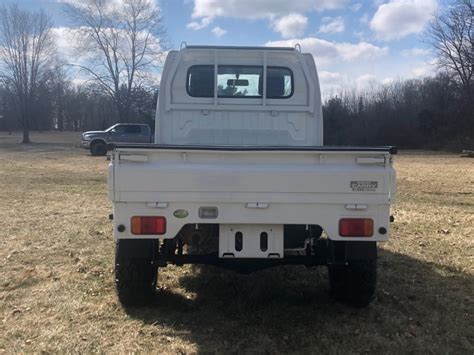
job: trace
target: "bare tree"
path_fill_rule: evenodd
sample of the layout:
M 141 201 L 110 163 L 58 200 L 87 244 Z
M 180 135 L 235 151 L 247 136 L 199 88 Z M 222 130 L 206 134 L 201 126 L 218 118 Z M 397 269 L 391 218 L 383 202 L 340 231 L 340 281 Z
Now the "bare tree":
M 53 114 L 53 126 L 60 131 L 63 131 L 65 128 L 65 103 L 68 91 L 70 90 L 70 82 L 68 81 L 67 74 L 65 71 L 65 66 L 58 62 L 55 66 L 49 82 L 49 89 L 51 96 L 52 100 Z
M 159 11 L 153 0 L 85 0 L 81 2 L 68 2 L 65 6 L 66 13 L 77 27 L 74 31 L 79 40 L 78 51 L 83 54 L 87 52 L 87 58 L 83 59 L 82 64 L 75 63 L 89 75 L 114 102 L 120 121 L 124 122 L 128 119 L 135 92 L 146 84 L 146 72 L 160 64 L 164 53 L 162 38 L 164 34 Z
M 472 0 L 456 0 L 455 4 L 447 8 L 445 12 L 435 17 L 431 23 L 428 32 L 430 39 L 430 43 L 438 57 L 438 64 L 443 68 L 455 73 L 464 88 L 469 92 L 471 89 L 474 70 L 474 6 Z
M 55 46 L 51 30 L 52 26 L 51 20 L 43 11 L 35 12 L 21 9 L 15 4 L 8 7 L 4 6 L 0 7 L 0 79 L 5 88 L 10 92 L 17 102 L 20 120 L 23 131 L 23 138 L 22 143 L 28 143 L 30 125 L 33 119 L 32 108 L 37 96 L 38 88 L 42 86 L 50 72 L 51 65 L 54 60 Z

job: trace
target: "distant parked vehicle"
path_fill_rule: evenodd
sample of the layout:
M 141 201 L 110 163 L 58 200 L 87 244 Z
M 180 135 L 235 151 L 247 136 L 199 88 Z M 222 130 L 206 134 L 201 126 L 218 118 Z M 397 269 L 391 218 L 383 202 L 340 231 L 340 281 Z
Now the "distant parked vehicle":
M 92 155 L 96 156 L 105 155 L 107 152 L 107 145 L 110 143 L 151 143 L 152 141 L 151 131 L 149 125 L 145 124 L 120 123 L 112 126 L 103 131 L 89 131 L 82 133 L 81 146 L 85 149 L 89 149 Z

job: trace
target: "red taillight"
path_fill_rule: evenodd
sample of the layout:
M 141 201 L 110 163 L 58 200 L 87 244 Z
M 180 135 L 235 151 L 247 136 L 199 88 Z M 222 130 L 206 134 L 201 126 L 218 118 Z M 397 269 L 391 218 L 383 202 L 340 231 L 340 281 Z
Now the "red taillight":
M 135 216 L 131 218 L 131 230 L 132 234 L 139 235 L 161 235 L 166 233 L 166 218 L 161 216 Z
M 373 220 L 368 218 L 344 218 L 339 220 L 339 235 L 343 237 L 372 237 L 374 228 Z

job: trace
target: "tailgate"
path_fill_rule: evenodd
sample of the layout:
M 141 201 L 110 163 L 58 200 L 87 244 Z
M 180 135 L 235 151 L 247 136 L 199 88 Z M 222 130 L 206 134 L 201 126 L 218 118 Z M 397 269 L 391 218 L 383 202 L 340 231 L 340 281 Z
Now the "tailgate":
M 244 148 L 214 147 L 207 149 L 203 147 L 168 147 L 156 145 L 140 146 L 115 146 L 112 158 L 109 183 L 110 197 L 116 202 L 242 202 L 263 201 L 273 203 L 357 203 L 384 204 L 390 203 L 395 189 L 394 182 L 394 174 L 391 163 L 391 154 L 395 152 L 390 147 L 372 148 L 330 148 L 326 147 L 256 148 L 248 147 Z

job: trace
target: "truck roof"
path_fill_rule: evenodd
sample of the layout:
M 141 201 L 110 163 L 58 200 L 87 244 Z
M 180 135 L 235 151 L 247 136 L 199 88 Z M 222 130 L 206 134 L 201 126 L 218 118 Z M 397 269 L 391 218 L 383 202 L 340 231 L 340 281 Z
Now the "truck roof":
M 297 49 L 293 47 L 277 47 L 255 46 L 224 46 L 202 45 L 187 45 L 181 48 L 184 49 L 213 49 L 234 50 L 269 50 L 290 51 L 294 51 Z

